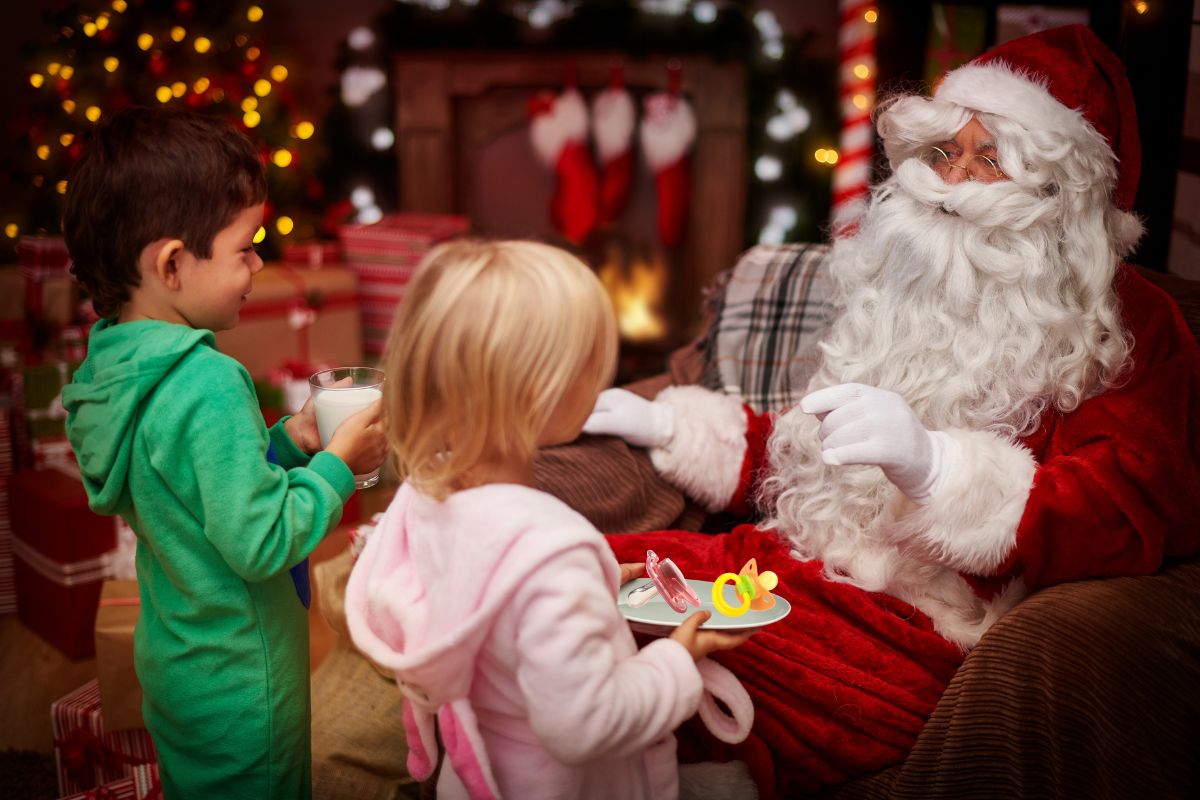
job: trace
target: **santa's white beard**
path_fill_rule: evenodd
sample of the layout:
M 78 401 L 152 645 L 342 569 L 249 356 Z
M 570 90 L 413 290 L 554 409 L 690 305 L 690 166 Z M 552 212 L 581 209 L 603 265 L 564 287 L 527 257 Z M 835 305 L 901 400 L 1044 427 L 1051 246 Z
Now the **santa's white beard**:
M 1012 438 L 1032 432 L 1047 407 L 1070 410 L 1097 391 L 1125 351 L 1112 347 L 1116 303 L 1110 292 L 1097 296 L 1078 279 L 1079 269 L 1068 261 L 1059 194 L 1035 194 L 1011 182 L 945 184 L 926 164 L 911 158 L 878 190 L 855 238 L 834 245 L 832 269 L 838 288 L 838 317 L 822 347 L 826 357 L 808 390 L 852 381 L 900 393 L 929 430 L 987 430 Z M 874 590 L 906 596 L 895 587 L 933 581 L 942 568 L 902 558 L 883 532 L 904 500 L 876 466 L 828 467 L 821 461 L 817 419 L 794 409 L 780 417 L 769 445 L 772 473 L 763 486 L 765 505 L 776 513 L 768 523 L 790 539 L 799 558 L 824 560 L 829 575 Z M 1092 265 L 1107 270 L 1106 287 L 1118 262 L 1114 250 L 1108 264 Z M 1106 237 L 1100 213 L 1098 230 L 1078 234 Z

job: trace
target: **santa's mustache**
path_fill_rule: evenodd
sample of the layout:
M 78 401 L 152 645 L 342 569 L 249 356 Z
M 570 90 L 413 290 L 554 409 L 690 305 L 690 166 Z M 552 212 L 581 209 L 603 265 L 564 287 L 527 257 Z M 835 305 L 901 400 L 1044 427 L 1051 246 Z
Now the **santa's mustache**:
M 1029 189 L 1009 179 L 993 182 L 965 181 L 955 184 L 948 184 L 929 166 L 919 159 L 911 158 L 899 164 L 890 178 L 882 184 L 879 200 L 907 199 L 933 210 L 954 216 L 981 228 L 1016 232 L 1025 231 L 1031 226 L 1057 218 L 1060 204 L 1059 196 Z

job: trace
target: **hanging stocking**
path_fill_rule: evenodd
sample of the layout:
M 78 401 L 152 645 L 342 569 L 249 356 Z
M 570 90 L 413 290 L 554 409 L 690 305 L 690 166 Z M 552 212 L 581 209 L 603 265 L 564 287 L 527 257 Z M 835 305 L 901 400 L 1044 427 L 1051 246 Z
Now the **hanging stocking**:
M 614 68 L 610 87 L 598 94 L 593 100 L 591 126 L 601 164 L 599 184 L 599 222 L 601 226 L 611 225 L 623 212 L 629 200 L 633 171 L 633 156 L 631 144 L 634 130 L 636 111 L 633 99 L 624 86 L 620 68 Z
M 677 247 L 682 241 L 690 204 L 690 182 L 688 157 L 696 135 L 696 121 L 691 107 L 677 90 L 652 95 L 644 100 L 644 111 L 640 129 L 641 148 L 647 165 L 654 173 L 657 197 L 657 226 L 661 243 L 667 247 Z
M 550 208 L 551 221 L 564 237 L 576 245 L 581 244 L 596 225 L 598 180 L 587 142 L 588 118 L 586 104 L 577 90 L 569 88 L 557 97 L 545 91 L 532 98 L 529 104 L 531 141 L 540 159 L 555 171 L 556 184 Z

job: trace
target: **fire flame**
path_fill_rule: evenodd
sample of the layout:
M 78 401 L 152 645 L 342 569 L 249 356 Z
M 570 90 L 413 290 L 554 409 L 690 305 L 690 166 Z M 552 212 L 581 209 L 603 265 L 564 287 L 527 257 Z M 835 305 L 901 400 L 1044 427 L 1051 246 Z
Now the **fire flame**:
M 667 270 L 662 258 L 657 254 L 649 259 L 635 258 L 631 263 L 610 251 L 608 258 L 598 271 L 598 276 L 611 297 L 617 317 L 619 331 L 623 339 L 631 341 L 647 341 L 662 337 L 666 331 L 666 324 L 661 311 L 662 298 L 666 283 Z

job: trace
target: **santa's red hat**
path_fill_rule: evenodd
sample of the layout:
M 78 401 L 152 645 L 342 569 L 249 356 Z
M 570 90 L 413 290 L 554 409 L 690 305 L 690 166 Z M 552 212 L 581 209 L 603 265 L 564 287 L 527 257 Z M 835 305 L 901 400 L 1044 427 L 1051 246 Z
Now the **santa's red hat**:
M 946 75 L 936 91 L 936 97 L 969 109 L 1012 119 L 1027 128 L 1058 131 L 1086 143 L 1092 130 L 1100 134 L 1117 160 L 1117 180 L 1112 194 L 1113 203 L 1124 212 L 1130 210 L 1135 196 L 1140 169 L 1140 146 L 1133 95 L 1122 62 L 1085 26 L 1071 25 L 1040 32 L 1006 42 Z

